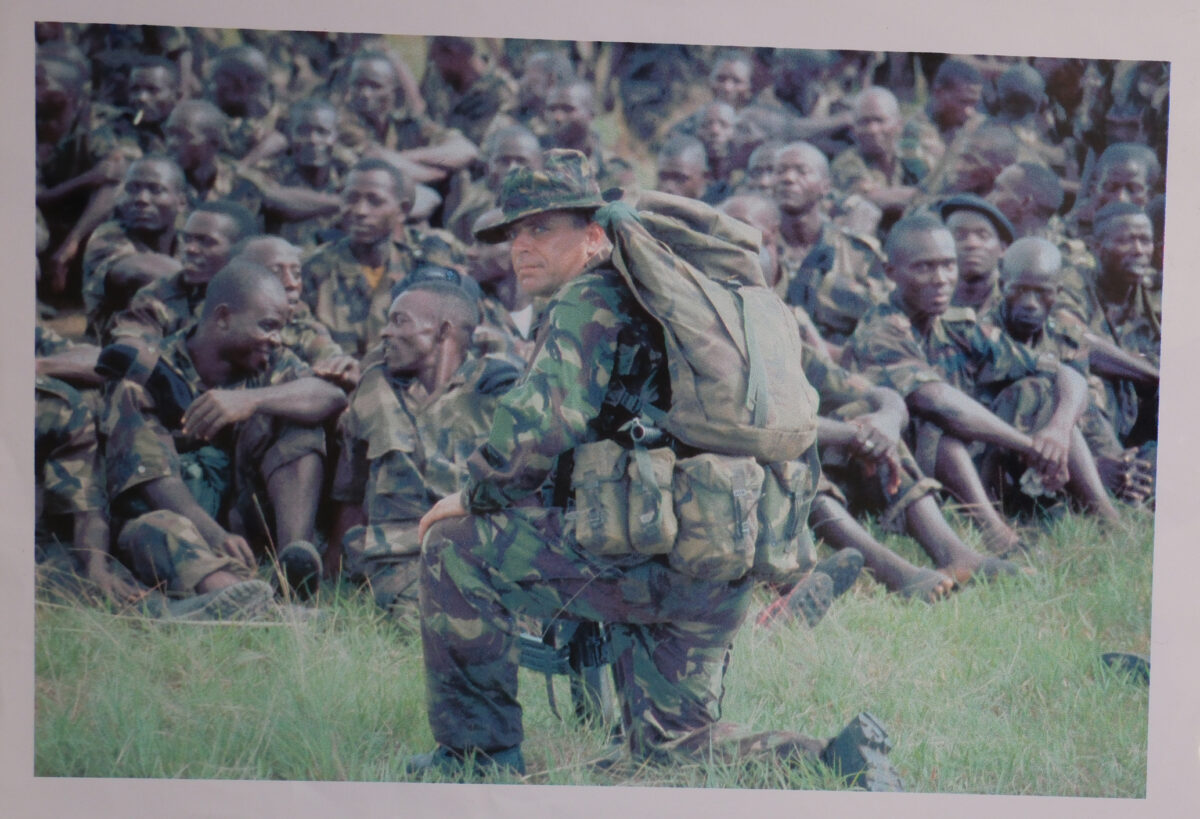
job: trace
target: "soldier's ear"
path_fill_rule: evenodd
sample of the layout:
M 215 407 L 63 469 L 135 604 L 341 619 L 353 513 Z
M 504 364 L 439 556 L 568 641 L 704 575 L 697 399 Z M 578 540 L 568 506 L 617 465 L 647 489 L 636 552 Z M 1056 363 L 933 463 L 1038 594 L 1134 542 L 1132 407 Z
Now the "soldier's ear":
M 220 303 L 212 312 L 213 319 L 217 327 L 224 331 L 228 329 L 232 312 L 228 304 Z

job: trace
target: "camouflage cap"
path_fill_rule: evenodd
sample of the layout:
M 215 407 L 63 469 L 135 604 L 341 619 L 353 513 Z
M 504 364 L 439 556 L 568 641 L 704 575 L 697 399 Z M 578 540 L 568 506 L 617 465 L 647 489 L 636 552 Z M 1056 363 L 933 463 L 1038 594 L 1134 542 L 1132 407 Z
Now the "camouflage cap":
M 508 227 L 515 222 L 528 216 L 548 211 L 597 209 L 605 204 L 588 158 L 578 150 L 552 149 L 543 153 L 543 168 L 515 167 L 504 178 L 498 202 L 502 215 L 500 220 L 480 220 L 475 226 L 474 235 L 482 242 L 493 244 L 503 241 Z

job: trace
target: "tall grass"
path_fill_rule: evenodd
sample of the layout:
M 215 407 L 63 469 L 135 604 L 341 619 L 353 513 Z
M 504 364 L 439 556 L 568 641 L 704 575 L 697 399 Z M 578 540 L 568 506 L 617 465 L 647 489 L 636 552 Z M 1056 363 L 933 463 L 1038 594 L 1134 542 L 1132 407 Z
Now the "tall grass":
M 911 791 L 1138 797 L 1145 795 L 1148 691 L 1103 666 L 1098 656 L 1108 649 L 1148 652 L 1152 516 L 1143 510 L 1128 510 L 1128 531 L 1104 533 L 1092 519 L 1069 515 L 1031 534 L 1035 574 L 965 589 L 934 606 L 902 601 L 863 578 L 813 631 L 796 626 L 740 630 L 726 682 L 725 719 L 756 729 L 785 728 L 823 737 L 834 735 L 855 712 L 868 709 L 887 725 L 895 744 L 893 757 Z M 321 621 L 236 625 L 173 625 L 114 615 L 97 608 L 39 600 L 36 627 L 35 773 L 40 776 L 233 778 L 371 781 L 404 780 L 404 757 L 433 747 L 424 712 L 424 686 L 419 639 L 379 616 L 365 596 L 343 586 L 323 588 Z M 526 708 L 528 780 L 537 783 L 756 788 L 835 788 L 841 785 L 826 772 L 761 764 L 599 769 L 596 763 L 613 752 L 606 727 L 557 720 L 546 700 L 544 678 L 522 670 L 522 701 Z M 560 713 L 569 711 L 569 692 L 561 678 L 555 684 Z M 911 543 L 900 540 L 895 547 L 919 561 Z

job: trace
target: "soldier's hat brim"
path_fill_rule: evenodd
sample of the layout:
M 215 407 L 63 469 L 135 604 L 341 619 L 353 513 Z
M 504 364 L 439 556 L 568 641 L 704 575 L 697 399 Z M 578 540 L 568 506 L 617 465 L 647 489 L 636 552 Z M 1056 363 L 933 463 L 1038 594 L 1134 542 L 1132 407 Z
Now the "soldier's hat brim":
M 1012 224 L 1004 214 L 990 202 L 974 194 L 956 194 L 945 199 L 938 203 L 937 210 L 944 223 L 952 213 L 961 210 L 969 210 L 981 214 L 991 222 L 1001 240 L 1008 244 L 1014 242 L 1015 232 Z

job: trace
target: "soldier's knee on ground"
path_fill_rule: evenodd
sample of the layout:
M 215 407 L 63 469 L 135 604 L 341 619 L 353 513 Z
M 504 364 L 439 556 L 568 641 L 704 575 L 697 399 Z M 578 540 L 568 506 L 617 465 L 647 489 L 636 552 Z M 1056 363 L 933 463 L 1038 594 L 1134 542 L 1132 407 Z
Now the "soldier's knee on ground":
M 117 542 L 118 555 L 126 557 L 138 579 L 152 587 L 162 587 L 171 592 L 182 594 L 195 594 L 197 586 L 204 578 L 217 571 L 225 570 L 243 579 L 251 579 L 252 575 L 245 566 L 229 557 L 217 554 L 201 535 L 194 523 L 182 515 L 166 510 L 156 510 L 139 516 L 124 526 Z

